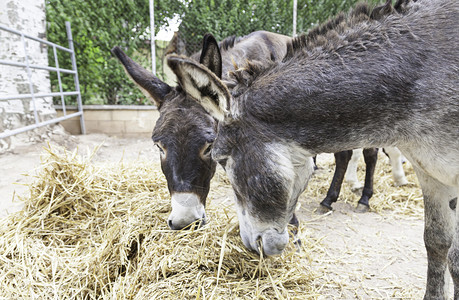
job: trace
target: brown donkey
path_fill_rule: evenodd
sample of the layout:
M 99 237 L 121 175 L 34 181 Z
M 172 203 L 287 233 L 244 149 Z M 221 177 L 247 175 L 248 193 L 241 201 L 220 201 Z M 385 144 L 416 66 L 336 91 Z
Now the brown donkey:
M 214 140 L 216 136 L 216 122 L 193 98 L 205 101 L 213 97 L 212 90 L 202 90 L 197 93 L 190 93 L 180 87 L 172 87 L 162 81 L 129 58 L 118 46 L 111 50 L 122 63 L 126 71 L 133 80 L 146 95 L 154 100 L 158 108 L 160 115 L 153 131 L 152 139 L 159 149 L 161 157 L 161 166 L 166 178 L 171 198 L 172 211 L 168 219 L 168 223 L 171 229 L 182 229 L 197 221 L 204 225 L 206 216 L 205 211 L 206 198 L 210 187 L 210 181 L 215 172 L 216 162 L 211 159 L 210 152 Z M 229 87 L 236 82 L 228 82 L 228 71 L 234 70 L 234 65 L 243 65 L 247 60 L 268 61 L 282 59 L 285 55 L 290 37 L 264 31 L 257 31 L 243 37 L 228 37 L 218 44 L 211 34 L 204 37 L 202 51 L 193 55 L 192 59 L 206 66 L 217 77 L 222 79 Z M 189 84 L 198 84 L 191 77 Z

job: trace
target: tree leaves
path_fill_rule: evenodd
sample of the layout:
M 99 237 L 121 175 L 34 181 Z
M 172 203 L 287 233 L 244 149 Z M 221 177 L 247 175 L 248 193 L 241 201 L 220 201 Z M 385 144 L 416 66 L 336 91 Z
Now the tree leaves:
M 65 27 L 65 20 L 71 23 L 83 104 L 137 104 L 142 102 L 144 97 L 126 76 L 120 64 L 112 57 L 110 49 L 117 45 L 123 48 L 127 54 L 143 64 L 145 68 L 150 68 L 149 7 L 149 0 L 121 0 L 117 1 L 107 0 L 46 0 L 47 26 L 47 37 L 49 41 L 62 45 L 68 45 Z M 257 30 L 266 30 L 288 35 L 292 35 L 293 0 L 155 0 L 155 28 L 156 32 L 177 14 L 183 19 L 179 28 L 181 39 L 185 41 L 187 54 L 190 55 L 200 49 L 203 35 L 209 31 L 219 40 L 232 35 L 242 36 Z M 358 0 L 298 0 L 297 21 L 297 32 L 305 32 L 312 26 L 324 21 L 341 10 L 348 10 Z M 71 62 L 60 50 L 58 55 L 60 67 L 71 69 Z M 57 73 L 51 72 L 51 80 L 54 91 L 58 91 Z M 62 79 L 66 86 L 73 86 L 73 78 L 67 77 Z M 54 62 L 53 52 L 50 48 L 48 53 L 50 63 Z M 160 56 L 157 61 L 162 61 Z

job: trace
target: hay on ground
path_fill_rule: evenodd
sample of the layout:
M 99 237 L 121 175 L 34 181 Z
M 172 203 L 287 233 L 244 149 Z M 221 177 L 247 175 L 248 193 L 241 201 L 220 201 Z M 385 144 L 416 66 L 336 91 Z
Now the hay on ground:
M 8 299 L 227 299 L 302 299 L 316 298 L 316 288 L 311 283 L 314 277 L 309 268 L 308 248 L 316 244 L 304 234 L 299 233 L 304 245 L 300 254 L 292 244 L 281 256 L 264 259 L 246 250 L 239 237 L 237 221 L 232 209 L 225 205 L 207 209 L 211 221 L 199 230 L 169 231 L 166 222 L 170 209 L 165 180 L 158 166 L 144 161 L 96 165 L 91 162 L 91 156 L 83 157 L 76 152 L 72 153 L 50 146 L 43 157 L 41 167 L 34 183 L 30 185 L 30 195 L 24 199 L 25 205 L 23 210 L 0 220 L 0 295 Z

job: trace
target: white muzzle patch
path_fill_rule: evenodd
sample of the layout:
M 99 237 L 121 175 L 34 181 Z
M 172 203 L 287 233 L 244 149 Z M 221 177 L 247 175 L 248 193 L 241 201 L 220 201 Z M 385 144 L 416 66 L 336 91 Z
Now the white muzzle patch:
M 198 220 L 204 219 L 206 218 L 204 205 L 200 201 L 199 196 L 193 193 L 173 193 L 171 197 L 171 204 L 172 210 L 170 215 L 168 219 L 168 223 L 171 229 L 178 230 L 176 229 L 181 229 L 189 225 Z
M 240 229 L 240 235 L 243 242 L 246 247 L 259 253 L 260 251 L 259 246 L 260 240 L 262 245 L 263 255 L 269 256 L 281 254 L 288 243 L 289 239 L 288 231 L 286 228 L 281 231 L 273 228 L 271 224 L 264 224 L 254 221 L 247 213 L 243 214 L 239 206 L 236 204 Z

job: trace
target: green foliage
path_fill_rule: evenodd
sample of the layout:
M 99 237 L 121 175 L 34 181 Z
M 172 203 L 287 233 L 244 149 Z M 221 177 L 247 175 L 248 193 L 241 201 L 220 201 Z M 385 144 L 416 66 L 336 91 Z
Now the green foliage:
M 293 32 L 293 0 L 241 0 L 237 1 L 229 0 L 187 0 L 179 30 L 181 34 L 181 38 L 185 41 L 187 53 L 189 55 L 200 49 L 202 35 L 210 31 L 219 40 L 232 35 L 242 36 L 257 30 L 264 30 L 292 36 Z M 347 11 L 360 0 L 298 0 L 297 7 L 297 33 L 302 33 L 342 11 Z M 378 0 L 368 0 L 373 3 L 378 3 Z
M 47 25 L 47 40 L 63 45 L 68 45 L 64 21 L 71 21 L 81 91 L 84 104 L 150 104 L 147 100 L 127 77 L 118 61 L 112 56 L 110 49 L 117 45 L 123 48 L 127 54 L 147 68 L 151 69 L 150 52 L 150 37 L 149 0 L 122 0 L 118 1 L 104 0 L 46 0 Z M 181 39 L 185 42 L 187 54 L 192 54 L 201 47 L 202 36 L 207 32 L 211 32 L 219 40 L 232 35 L 242 36 L 257 30 L 266 30 L 288 35 L 292 35 L 293 0 L 155 0 L 155 28 L 158 32 L 160 27 L 166 25 L 174 15 L 179 15 L 182 21 L 179 30 Z M 359 0 L 298 0 L 297 11 L 297 33 L 303 32 L 341 11 L 346 11 Z M 59 66 L 71 70 L 71 63 L 66 54 L 58 50 Z M 65 88 L 74 89 L 73 76 L 63 76 L 62 81 Z M 58 83 L 57 74 L 53 72 L 51 76 L 53 90 L 58 92 Z M 53 50 L 49 48 L 49 61 L 54 62 Z M 157 57 L 157 66 L 161 68 L 162 57 Z M 368 0 L 374 3 L 378 0 Z
M 46 0 L 47 25 L 47 39 L 63 46 L 68 44 L 65 26 L 65 21 L 71 21 L 72 31 L 77 63 L 80 87 L 84 104 L 139 104 L 145 102 L 145 98 L 127 77 L 118 61 L 112 56 L 110 49 L 117 45 L 123 48 L 131 57 L 140 62 L 147 68 L 151 69 L 151 61 L 148 61 L 150 45 L 149 28 L 150 24 L 148 0 L 141 1 L 129 0 L 116 1 L 106 0 L 91 1 L 77 0 Z M 161 16 L 156 23 L 157 28 L 168 21 L 164 18 L 172 17 L 173 10 L 161 9 Z M 62 52 L 58 50 L 59 66 L 71 70 L 71 62 Z M 51 76 L 53 90 L 58 92 L 58 83 L 57 74 L 53 72 Z M 74 88 L 73 77 L 67 77 L 62 79 L 64 86 Z M 49 52 L 49 61 L 54 63 L 54 54 L 50 47 Z M 156 1 L 159 9 L 166 5 L 163 1 Z M 165 1 L 169 3 L 178 1 Z
M 188 0 L 185 6 L 185 10 L 182 16 L 182 22 L 179 29 L 182 39 L 185 40 L 187 48 L 187 54 L 191 54 L 199 49 L 203 34 L 210 32 L 219 40 L 232 35 L 241 36 L 257 30 L 264 30 L 291 35 L 292 5 L 292 1 L 275 0 L 273 1 L 251 0 L 241 0 L 237 1 L 227 0 Z

